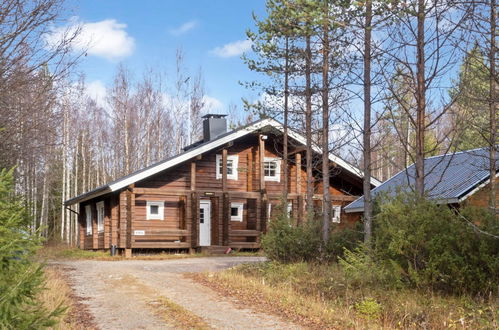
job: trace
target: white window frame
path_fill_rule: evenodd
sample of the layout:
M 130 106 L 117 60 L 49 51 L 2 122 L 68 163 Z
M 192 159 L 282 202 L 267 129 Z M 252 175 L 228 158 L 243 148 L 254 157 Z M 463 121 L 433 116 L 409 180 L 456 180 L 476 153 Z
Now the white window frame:
M 333 223 L 340 223 L 341 221 L 341 205 L 332 205 L 331 208 L 332 211 L 334 211 L 334 216 L 331 217 Z
M 146 204 L 146 220 L 164 220 L 164 201 L 147 201 Z M 150 206 L 158 206 L 158 214 L 151 214 L 150 211 Z
M 91 205 L 87 205 L 85 206 L 86 224 L 86 235 L 92 235 L 92 214 Z
M 287 214 L 289 218 L 292 216 L 293 208 L 293 202 L 291 201 L 290 200 L 287 204 Z
M 232 174 L 227 174 L 227 179 L 234 180 L 238 180 L 238 156 L 236 155 L 228 155 L 227 158 L 228 162 L 230 159 L 232 162 Z M 222 161 L 222 155 L 218 154 L 216 156 L 216 179 L 222 179 L 222 175 L 220 167 L 220 165 Z
M 102 201 L 97 203 L 96 202 L 97 218 L 97 227 L 98 233 L 104 232 L 104 220 L 105 214 L 104 201 Z
M 275 176 L 265 176 L 264 174 L 264 179 L 265 181 L 269 181 L 280 182 L 281 172 L 281 159 L 279 158 L 265 157 L 264 159 L 264 163 L 271 162 L 275 162 L 276 164 L 276 171 Z M 265 170 L 265 163 L 264 165 L 264 172 Z
M 232 208 L 237 208 L 238 210 L 238 215 L 236 216 L 232 216 L 232 214 L 231 215 L 231 221 L 236 221 L 241 222 L 243 221 L 244 207 L 244 203 L 238 202 L 232 202 L 231 205 L 231 213 L 232 213 Z

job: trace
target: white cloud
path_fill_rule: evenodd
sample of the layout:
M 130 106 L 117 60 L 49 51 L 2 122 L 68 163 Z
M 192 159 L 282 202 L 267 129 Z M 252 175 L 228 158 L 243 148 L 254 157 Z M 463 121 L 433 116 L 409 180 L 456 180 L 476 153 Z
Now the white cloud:
M 108 19 L 97 22 L 81 22 L 78 17 L 74 17 L 71 24 L 68 26 L 56 28 L 45 38 L 49 45 L 54 46 L 66 36 L 72 34 L 80 28 L 80 32 L 72 42 L 73 49 L 80 52 L 84 51 L 89 55 L 103 57 L 109 60 L 114 60 L 131 55 L 135 47 L 135 40 L 126 31 L 127 25 L 119 22 L 114 19 Z
M 213 97 L 206 95 L 203 97 L 204 107 L 204 111 L 207 113 L 211 111 L 216 111 L 214 110 L 221 111 L 223 108 L 223 103 L 219 100 Z
M 252 41 L 247 39 L 248 40 L 241 40 L 226 44 L 220 47 L 217 47 L 212 50 L 211 53 L 223 58 L 225 58 L 242 55 L 245 52 L 251 49 Z
M 197 27 L 198 24 L 197 21 L 193 20 L 186 22 L 178 27 L 174 28 L 169 30 L 170 34 L 177 36 L 181 35 L 190 31 Z
M 96 101 L 97 105 L 98 105 L 104 108 L 106 107 L 106 104 L 107 90 L 104 84 L 99 80 L 95 80 L 87 84 L 85 93 L 94 100 Z

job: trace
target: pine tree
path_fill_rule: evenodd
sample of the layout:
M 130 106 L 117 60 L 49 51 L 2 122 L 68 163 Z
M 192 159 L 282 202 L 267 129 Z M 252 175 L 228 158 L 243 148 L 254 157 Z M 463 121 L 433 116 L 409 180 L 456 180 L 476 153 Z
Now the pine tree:
M 34 253 L 41 243 L 39 237 L 30 233 L 29 226 L 30 220 L 21 200 L 13 196 L 13 170 L 0 170 L 0 329 L 34 329 L 52 326 L 56 323 L 55 317 L 62 313 L 64 309 L 59 307 L 52 311 L 47 310 L 37 299 L 37 295 L 44 287 L 44 275 L 42 266 L 32 261 Z

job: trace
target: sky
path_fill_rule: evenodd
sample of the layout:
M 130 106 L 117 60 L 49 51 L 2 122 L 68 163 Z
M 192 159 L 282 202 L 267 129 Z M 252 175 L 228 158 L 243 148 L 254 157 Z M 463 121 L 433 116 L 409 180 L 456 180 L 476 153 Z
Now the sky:
M 246 38 L 245 30 L 254 28 L 253 13 L 262 18 L 265 14 L 265 0 L 237 1 L 220 0 L 202 1 L 144 0 L 140 1 L 94 0 L 67 0 L 67 21 L 54 29 L 55 33 L 73 25 L 78 25 L 82 28 L 80 37 L 75 43 L 75 50 L 87 49 L 86 56 L 82 57 L 77 69 L 85 74 L 90 95 L 97 97 L 102 97 L 106 87 L 111 84 L 118 65 L 122 62 L 138 79 L 148 67 L 166 71 L 170 78 L 174 79 L 175 52 L 180 47 L 185 55 L 185 66 L 192 76 L 201 68 L 204 77 L 206 94 L 218 113 L 225 113 L 230 102 L 241 107 L 241 98 L 256 98 L 255 93 L 240 86 L 239 81 L 249 81 L 258 79 L 257 75 L 249 70 L 241 58 L 242 52 L 250 52 L 251 43 Z

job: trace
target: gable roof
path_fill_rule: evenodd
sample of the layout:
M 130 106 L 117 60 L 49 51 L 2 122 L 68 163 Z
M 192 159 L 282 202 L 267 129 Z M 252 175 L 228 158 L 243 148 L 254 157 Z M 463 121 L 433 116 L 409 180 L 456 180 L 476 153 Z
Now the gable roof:
M 104 194 L 117 191 L 130 185 L 195 157 L 201 154 L 217 148 L 227 143 L 247 135 L 258 130 L 266 127 L 270 127 L 276 129 L 282 133 L 284 130 L 282 124 L 275 120 L 270 118 L 259 120 L 248 125 L 230 132 L 225 133 L 212 140 L 184 149 L 185 151 L 177 155 L 173 156 L 123 177 L 85 193 L 65 201 L 64 205 L 70 205 L 88 200 Z M 335 155 L 330 152 L 329 159 L 347 171 L 358 177 L 362 177 L 364 172 Z M 307 140 L 302 136 L 288 128 L 288 136 L 292 138 L 301 144 L 305 145 Z M 380 182 L 373 178 L 370 183 L 375 186 L 379 186 Z M 313 146 L 314 152 L 321 153 L 319 147 Z
M 426 177 L 425 175 L 424 181 L 427 192 L 429 198 L 434 200 L 440 204 L 460 203 L 486 184 L 488 183 L 490 175 L 489 166 L 489 152 L 487 148 L 480 148 L 454 153 L 426 158 L 424 162 Z M 373 197 L 382 192 L 393 193 L 398 189 L 409 192 L 415 183 L 415 164 L 411 164 L 407 169 L 403 170 L 377 187 L 371 190 Z M 363 212 L 364 208 L 364 198 L 361 197 L 344 208 L 346 213 L 359 212 Z M 496 169 L 499 165 L 499 160 L 496 160 Z

